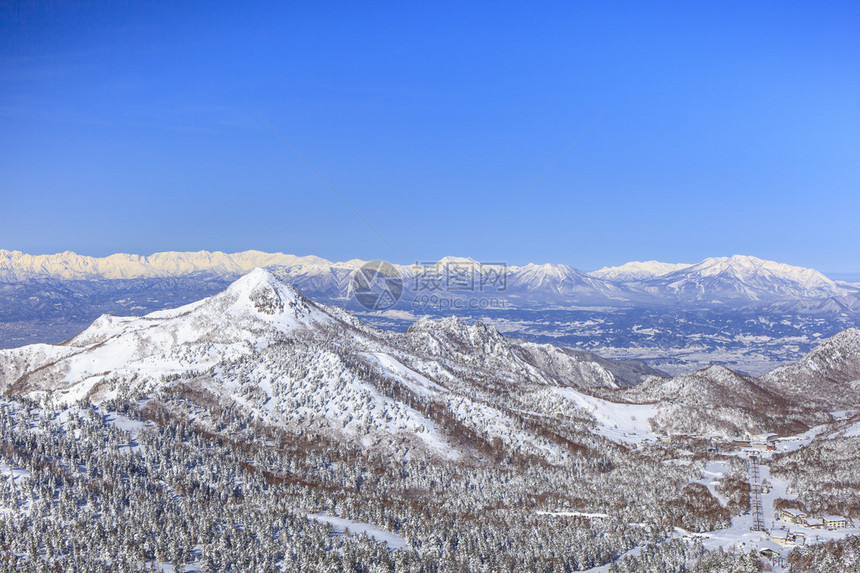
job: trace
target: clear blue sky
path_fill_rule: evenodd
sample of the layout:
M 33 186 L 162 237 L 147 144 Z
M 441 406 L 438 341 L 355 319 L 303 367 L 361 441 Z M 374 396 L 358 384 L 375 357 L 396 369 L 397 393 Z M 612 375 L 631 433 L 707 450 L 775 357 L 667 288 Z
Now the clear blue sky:
M 860 271 L 860 10 L 855 3 L 772 2 L 666 3 L 367 3 L 298 2 L 217 6 L 211 3 L 110 2 L 106 3 L 18 2 L 0 7 L 0 247 L 39 254 L 70 250 L 92 255 L 169 250 L 261 250 L 407 262 L 455 254 L 487 261 L 567 263 L 586 270 L 636 259 L 694 262 L 706 257 L 743 253 L 831 271 Z M 379 239 L 255 114 L 263 115 L 371 224 L 391 246 Z M 598 116 L 595 125 L 477 241 L 479 233 Z

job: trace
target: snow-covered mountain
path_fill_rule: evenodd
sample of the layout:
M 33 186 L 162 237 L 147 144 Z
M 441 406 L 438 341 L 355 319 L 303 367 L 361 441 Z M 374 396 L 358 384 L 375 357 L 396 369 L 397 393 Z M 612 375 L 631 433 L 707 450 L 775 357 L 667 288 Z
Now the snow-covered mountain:
M 407 332 L 382 331 L 362 323 L 340 307 L 316 304 L 268 269 L 256 269 L 210 298 L 141 317 L 103 316 L 65 344 L 28 346 L 0 352 L 0 515 L 0 529 L 9 546 L 5 570 L 28 570 L 50 559 L 56 570 L 73 570 L 75 563 L 101 563 L 88 571 L 139 570 L 144 566 L 169 570 L 340 570 L 346 564 L 360 570 L 465 570 L 472 566 L 489 570 L 553 569 L 560 562 L 570 571 L 611 564 L 619 555 L 675 535 L 675 527 L 705 531 L 729 527 L 731 513 L 704 487 L 689 486 L 701 476 L 701 461 L 667 466 L 666 459 L 677 454 L 657 440 L 658 404 L 613 402 L 614 395 L 655 375 L 645 367 L 604 361 L 594 355 L 506 338 L 491 326 L 453 318 L 419 320 Z M 361 533 L 389 542 L 387 549 Z
M 789 400 L 776 388 L 759 379 L 739 374 L 722 366 L 712 366 L 701 370 L 665 379 L 654 378 L 625 392 L 624 398 L 637 402 L 654 402 L 658 404 L 653 422 L 666 432 L 701 435 L 715 434 L 727 436 L 775 432 L 784 435 L 803 432 L 814 424 L 831 421 L 826 409 L 815 411 L 801 400 Z M 833 405 L 833 396 L 823 401 Z
M 666 431 L 695 434 L 712 433 L 728 435 L 741 435 L 745 432 L 757 433 L 774 432 L 784 435 L 803 432 L 811 426 L 832 421 L 831 414 L 840 411 L 860 411 L 860 329 L 851 328 L 825 340 L 798 362 L 777 368 L 757 378 L 740 374 L 722 366 L 712 366 L 698 371 L 669 378 L 651 377 L 641 384 L 624 390 L 617 398 L 640 403 L 654 402 L 660 404 L 653 422 Z
M 494 295 L 524 306 L 604 304 L 641 305 L 662 303 L 769 302 L 815 301 L 820 306 L 822 301 L 840 297 L 855 297 L 860 290 L 847 283 L 836 283 L 817 271 L 747 256 L 736 255 L 729 257 L 709 258 L 695 265 L 664 263 L 655 261 L 633 262 L 588 273 L 560 264 L 529 264 L 522 266 L 484 266 L 469 258 L 445 257 L 430 267 L 444 278 L 462 268 L 469 274 L 470 286 L 483 292 L 489 276 L 502 272 L 504 280 L 491 283 L 504 288 L 491 289 Z M 311 296 L 330 301 L 350 299 L 351 277 L 366 261 L 333 262 L 317 257 L 248 251 L 231 254 L 219 252 L 165 252 L 146 256 L 117 254 L 102 258 L 88 257 L 69 252 L 50 255 L 29 255 L 14 251 L 0 250 L 0 283 L 21 283 L 34 280 L 119 280 L 200 277 L 236 278 L 258 267 L 277 267 L 279 276 Z M 394 265 L 403 277 L 406 290 L 418 288 L 414 278 L 426 269 L 412 265 Z
M 860 290 L 847 283 L 833 282 L 816 271 L 740 256 L 708 260 L 648 278 L 632 279 L 645 273 L 659 274 L 675 266 L 649 262 L 623 265 L 632 274 L 615 273 L 612 279 L 587 274 L 569 266 L 551 264 L 512 266 L 485 264 L 464 257 L 446 257 L 438 262 L 395 266 L 403 280 L 402 297 L 388 312 L 368 312 L 353 295 L 353 277 L 364 261 L 331 262 L 326 259 L 249 251 L 244 253 L 160 253 L 147 257 L 120 255 L 97 259 L 66 253 L 38 257 L 0 250 L 0 348 L 40 342 L 59 342 L 70 338 L 102 314 L 137 315 L 179 306 L 216 294 L 247 271 L 261 265 L 319 303 L 334 304 L 355 312 L 377 326 L 403 330 L 423 315 L 439 317 L 455 315 L 492 324 L 504 332 L 538 342 L 546 342 L 607 353 L 611 357 L 652 360 L 651 364 L 678 374 L 718 362 L 756 374 L 800 357 L 822 338 L 860 323 Z
M 162 252 L 147 256 L 119 253 L 104 257 L 93 257 L 80 255 L 68 251 L 56 254 L 34 255 L 0 249 L 0 282 L 19 282 L 27 280 L 49 278 L 65 280 L 100 279 L 128 279 L 174 277 L 202 274 L 221 276 L 236 276 L 244 274 L 256 268 L 274 265 L 307 267 L 317 266 L 321 268 L 331 266 L 330 262 L 315 256 L 302 257 L 278 253 L 267 253 L 252 250 L 230 254 L 219 252 Z
M 678 271 L 692 266 L 691 264 L 677 263 L 666 263 L 652 260 L 650 261 L 632 261 L 619 266 L 609 267 L 604 267 L 598 270 L 588 273 L 589 275 L 609 281 L 620 282 L 627 282 L 643 280 L 665 275 L 671 272 Z
M 268 269 L 256 269 L 210 298 L 140 317 L 103 316 L 63 345 L 33 345 L 0 352 L 0 472 L 0 527 L 9 543 L 10 570 L 28 570 L 45 556 L 64 571 L 97 558 L 107 563 L 92 570 L 140 569 L 141 562 L 166 569 L 323 570 L 351 562 L 398 569 L 464 570 L 481 559 L 492 570 L 535 568 L 536 556 L 549 556 L 538 568 L 550 570 L 562 559 L 569 570 L 628 563 L 628 572 L 643 569 L 623 556 L 641 554 L 664 569 L 671 558 L 681 570 L 689 560 L 684 550 L 673 558 L 680 536 L 693 529 L 710 544 L 753 543 L 744 510 L 746 467 L 737 457 L 713 453 L 724 437 L 767 432 L 796 433 L 832 420 L 829 409 L 860 410 L 855 373 L 860 371 L 860 330 L 848 330 L 826 341 L 801 363 L 757 379 L 717 366 L 670 379 L 640 365 L 615 363 L 588 353 L 508 338 L 481 321 L 469 324 L 455 316 L 417 321 L 404 333 L 369 327 L 341 308 L 315 303 Z M 781 454 L 817 435 L 832 439 L 791 465 L 814 472 L 823 499 L 851 502 L 856 456 L 848 437 L 857 418 L 847 418 L 780 442 Z M 726 552 L 718 552 L 719 570 L 744 571 Z M 838 462 L 814 452 L 825 447 L 844 456 Z M 786 492 L 783 476 L 769 482 Z M 260 555 L 236 554 L 247 546 Z
M 747 302 L 778 301 L 805 299 L 819 299 L 848 294 L 852 289 L 832 281 L 818 271 L 760 259 L 752 256 L 735 255 L 730 257 L 709 258 L 697 264 L 642 282 L 646 291 L 665 299 L 674 298 L 681 301 L 718 302 L 741 301 Z
M 824 408 L 843 408 L 851 410 L 860 406 L 860 329 L 850 328 L 824 341 L 800 360 L 795 363 L 777 368 L 763 375 L 761 379 L 766 385 L 778 389 L 781 395 Z
M 782 304 L 797 304 L 800 300 L 806 309 L 835 310 L 834 298 L 856 296 L 858 290 L 846 283 L 837 283 L 816 270 L 761 259 L 751 256 L 735 255 L 728 257 L 713 257 L 696 264 L 676 264 L 654 261 L 640 262 L 636 261 L 615 267 L 605 267 L 589 275 L 617 283 L 627 283 L 631 289 L 650 294 L 656 301 L 706 304 L 731 302 L 750 303 L 775 302 Z
M 5 351 L 0 366 L 0 389 L 14 393 L 47 390 L 65 392 L 73 388 L 70 398 L 88 393 L 103 380 L 105 372 L 120 376 L 129 371 L 156 377 L 182 372 L 187 363 L 176 351 L 219 345 L 211 352 L 194 354 L 193 361 L 196 368 L 208 368 L 221 357 L 220 351 L 228 349 L 234 355 L 268 345 L 285 331 L 295 334 L 332 327 L 337 321 L 333 316 L 322 311 L 292 287 L 274 278 L 268 271 L 257 269 L 234 283 L 220 294 L 179 308 L 151 313 L 143 317 L 120 317 L 104 315 L 75 337 L 60 346 L 39 345 Z M 37 356 L 46 351 L 45 360 L 35 369 L 28 368 L 34 359 L 31 349 L 37 349 Z
M 140 317 L 102 316 L 83 332 L 61 345 L 35 345 L 0 351 L 0 392 L 8 395 L 38 397 L 69 403 L 84 399 L 97 403 L 123 396 L 186 395 L 227 408 L 238 408 L 262 423 L 294 428 L 310 425 L 344 438 L 370 443 L 407 443 L 430 454 L 457 458 L 471 451 L 456 437 L 465 430 L 515 443 L 518 448 L 557 462 L 565 457 L 564 450 L 537 432 L 522 429 L 515 420 L 516 404 L 542 396 L 540 410 L 577 410 L 570 397 L 590 389 L 627 387 L 658 373 L 643 366 L 616 364 L 593 355 L 510 339 L 481 323 L 467 325 L 455 317 L 439 320 L 421 320 L 403 334 L 368 327 L 340 308 L 316 304 L 270 271 L 258 268 L 232 284 L 222 293 L 185 306 Z M 567 397 L 547 391 L 548 387 L 568 389 Z
M 642 365 L 611 362 L 593 354 L 508 338 L 484 323 L 467 324 L 456 317 L 419 320 L 403 333 L 369 327 L 339 307 L 316 304 L 269 270 L 256 269 L 219 294 L 185 306 L 140 317 L 103 316 L 78 335 L 62 345 L 35 345 L 0 351 L 0 392 L 10 395 L 51 396 L 53 401 L 72 402 L 82 399 L 98 402 L 128 395 L 179 394 L 207 395 L 221 407 L 239 408 L 264 423 L 292 427 L 310 424 L 350 440 L 372 435 L 386 444 L 403 440 L 428 452 L 455 457 L 469 454 L 457 437 L 461 425 L 490 439 L 516 440 L 523 449 L 556 461 L 564 454 L 544 436 L 519 428 L 513 412 L 534 411 L 543 416 L 567 415 L 589 420 L 596 412 L 633 407 L 647 410 L 654 424 L 629 430 L 636 436 L 660 427 L 665 431 L 703 431 L 730 435 L 742 428 L 777 432 L 827 420 L 826 410 L 860 408 L 860 330 L 852 329 L 826 341 L 802 362 L 755 379 L 718 366 L 670 379 Z
M 630 294 L 624 287 L 589 275 L 567 265 L 555 264 L 531 264 L 508 267 L 506 291 L 502 294 L 514 304 L 527 307 L 582 305 L 598 305 L 618 303 L 628 300 Z

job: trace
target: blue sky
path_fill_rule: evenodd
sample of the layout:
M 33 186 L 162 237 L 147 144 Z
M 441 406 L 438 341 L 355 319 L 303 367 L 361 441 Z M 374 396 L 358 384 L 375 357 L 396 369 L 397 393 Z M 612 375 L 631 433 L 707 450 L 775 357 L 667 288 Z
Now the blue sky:
M 743 253 L 831 271 L 860 271 L 860 9 L 850 3 L 471 3 L 253 3 L 230 6 L 211 3 L 21 3 L 0 7 L 0 248 L 46 253 L 70 250 L 92 255 L 169 250 L 260 250 L 319 255 L 331 259 L 383 259 L 406 263 L 454 254 L 486 261 L 567 263 L 586 270 L 636 259 L 694 262 L 706 257 Z M 385 238 L 379 237 L 270 130 L 259 113 Z M 592 123 L 591 128 L 524 194 L 526 187 Z M 478 239 L 479 234 L 519 195 L 519 200 Z

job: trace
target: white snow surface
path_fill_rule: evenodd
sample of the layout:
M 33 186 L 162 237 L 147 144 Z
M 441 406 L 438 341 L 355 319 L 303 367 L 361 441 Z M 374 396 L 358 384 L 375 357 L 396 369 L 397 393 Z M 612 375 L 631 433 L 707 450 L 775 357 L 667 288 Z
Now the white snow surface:
M 373 357 L 377 362 L 383 372 L 394 374 L 398 379 L 402 383 L 408 387 L 417 394 L 423 396 L 430 396 L 446 392 L 445 388 L 434 382 L 423 375 L 403 365 L 390 355 L 382 352 L 379 352 L 366 355 Z
M 692 264 L 680 263 L 666 263 L 653 260 L 648 261 L 632 261 L 619 266 L 605 267 L 589 273 L 592 276 L 607 280 L 623 282 L 641 280 L 661 276 L 666 274 L 693 266 Z
M 860 437 L 860 421 L 850 426 L 845 430 L 844 437 Z
M 408 547 L 405 539 L 398 535 L 379 528 L 371 524 L 354 520 L 322 514 L 307 514 L 308 519 L 331 525 L 337 533 L 342 534 L 348 530 L 348 535 L 357 535 L 363 533 L 379 542 L 385 542 L 390 550 L 400 550 Z
M 657 415 L 657 406 L 652 404 L 630 404 L 613 402 L 585 394 L 570 388 L 552 388 L 552 392 L 570 401 L 591 415 L 597 423 L 596 432 L 613 441 L 628 443 L 637 443 L 656 440 L 657 436 L 651 429 L 649 420 Z

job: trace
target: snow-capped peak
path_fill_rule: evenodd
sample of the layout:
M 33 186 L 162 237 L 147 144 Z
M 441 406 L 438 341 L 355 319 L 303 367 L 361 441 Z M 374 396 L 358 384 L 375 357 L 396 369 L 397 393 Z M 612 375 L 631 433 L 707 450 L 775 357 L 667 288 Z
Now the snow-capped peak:
M 230 298 L 235 297 L 234 311 L 250 310 L 258 314 L 269 316 L 282 314 L 286 311 L 297 317 L 304 316 L 310 312 L 309 301 L 292 286 L 276 278 L 269 270 L 258 268 L 237 280 L 219 297 Z
M 508 282 L 515 286 L 521 286 L 531 289 L 538 289 L 542 287 L 557 289 L 565 283 L 588 283 L 591 279 L 588 275 L 574 268 L 564 264 L 553 264 L 549 263 L 541 264 L 530 263 L 523 266 L 509 268 L 510 277 Z
M 517 269 L 518 273 L 521 277 L 528 277 L 534 280 L 541 282 L 545 280 L 563 280 L 579 272 L 567 265 L 547 263 L 541 264 L 530 263 Z
M 763 278 L 770 278 L 793 281 L 810 288 L 837 288 L 837 284 L 819 272 L 812 269 L 765 260 L 753 256 L 743 255 L 734 255 L 730 257 L 710 257 L 697 264 L 685 269 L 690 273 L 695 273 L 704 277 L 720 275 L 731 275 L 742 279 Z
M 812 269 L 794 266 L 744 255 L 734 255 L 730 257 L 712 257 L 692 266 L 666 274 L 652 281 L 685 297 L 693 297 L 699 299 L 727 300 L 740 298 L 753 301 L 780 300 L 793 300 L 807 298 L 823 298 L 845 294 L 849 290 L 840 286 L 819 272 Z
M 588 273 L 592 276 L 606 280 L 623 282 L 641 280 L 662 276 L 669 273 L 687 268 L 692 266 L 692 264 L 684 263 L 666 263 L 654 260 L 648 261 L 632 261 L 619 266 L 609 267 L 604 267 L 598 270 Z
M 436 265 L 457 264 L 479 264 L 475 259 L 469 257 L 449 256 L 445 256 L 437 261 Z
M 336 319 L 310 301 L 292 286 L 280 280 L 268 269 L 256 269 L 234 282 L 223 292 L 182 307 L 152 313 L 142 317 L 118 317 L 103 315 L 80 334 L 68 342 L 70 346 L 81 347 L 129 335 L 136 339 L 156 341 L 171 340 L 177 345 L 209 339 L 214 342 L 254 341 L 258 345 L 278 338 L 280 333 L 336 322 Z

